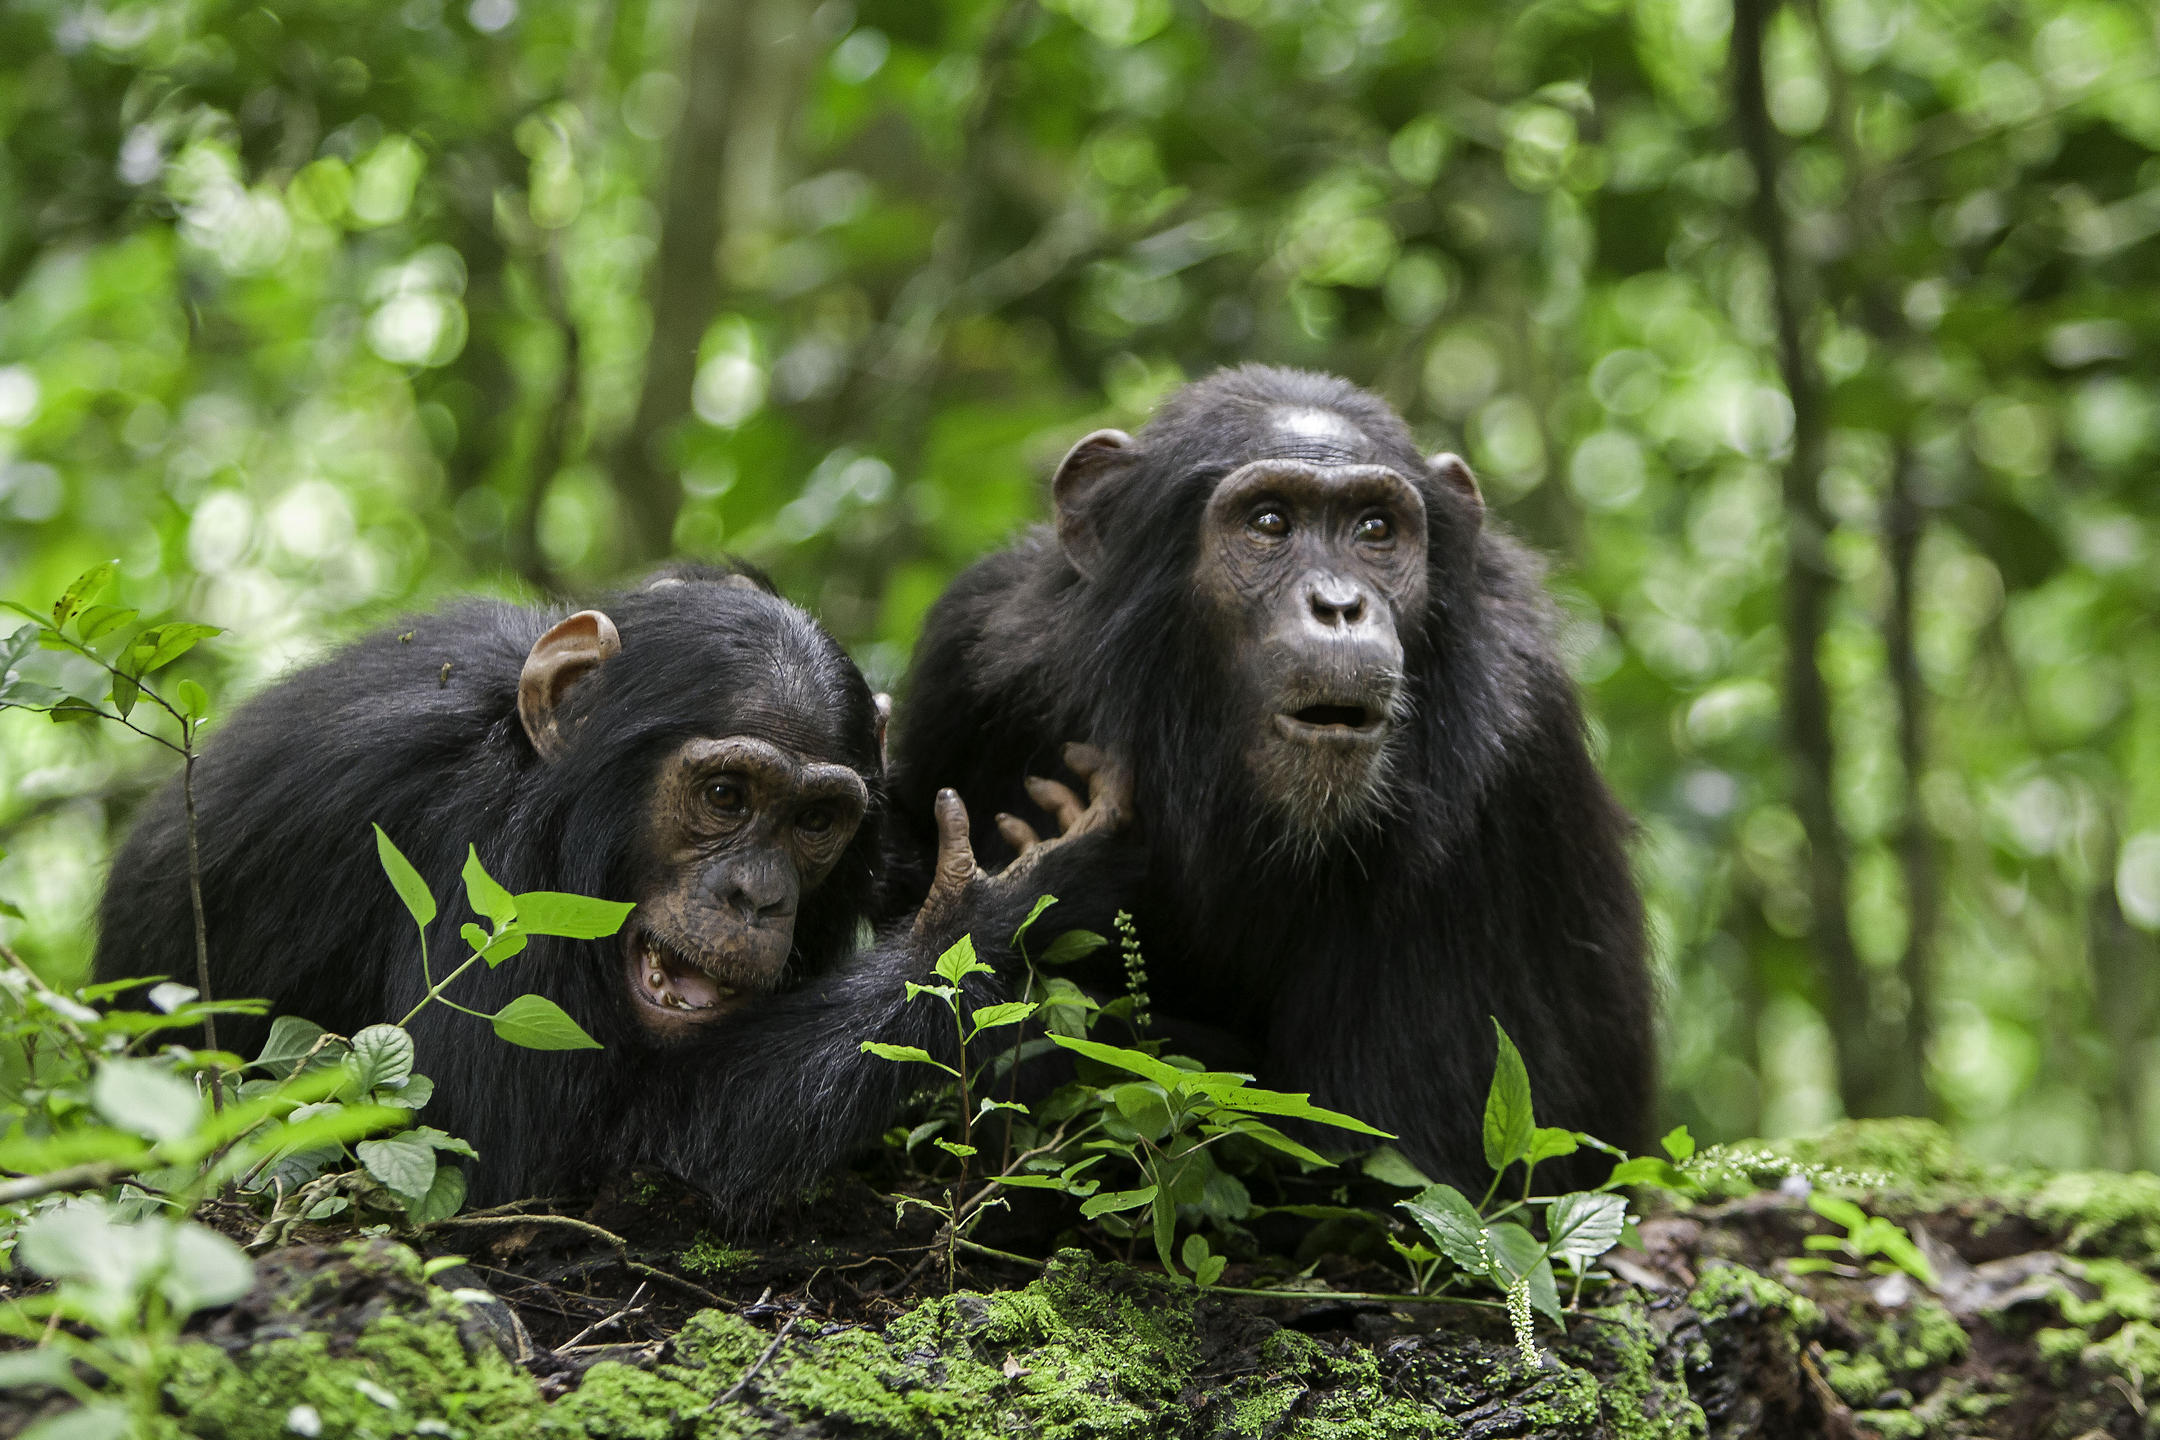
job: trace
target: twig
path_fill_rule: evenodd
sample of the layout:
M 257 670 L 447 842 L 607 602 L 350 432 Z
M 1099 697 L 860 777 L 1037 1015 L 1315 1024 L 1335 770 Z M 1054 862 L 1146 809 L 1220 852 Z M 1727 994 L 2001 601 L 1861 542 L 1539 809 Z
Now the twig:
M 1508 1307 L 1504 1301 L 1480 1299 L 1465 1296 L 1397 1294 L 1366 1292 L 1310 1291 L 1247 1288 L 1216 1285 L 1208 1288 L 1207 1293 L 1238 1295 L 1283 1300 L 1370 1302 L 1389 1304 L 1447 1304 L 1506 1311 Z M 1567 1315 L 1608 1324 L 1625 1324 L 1593 1312 L 1568 1310 Z
M 499 1228 L 530 1224 L 545 1224 L 573 1230 L 603 1241 L 621 1252 L 627 1250 L 627 1242 L 621 1237 L 589 1222 L 569 1217 L 543 1213 L 520 1215 L 480 1215 L 454 1216 L 433 1222 L 432 1228 Z
M 968 1239 L 962 1238 L 957 1241 L 959 1246 L 973 1252 L 1038 1270 L 1045 1269 L 1047 1265 L 1045 1261 L 983 1245 Z
M 738 1302 L 731 1302 L 711 1291 L 664 1270 L 623 1257 L 620 1263 L 634 1274 L 645 1276 L 675 1286 L 700 1298 L 715 1308 L 732 1309 Z
M 613 1313 L 593 1322 L 574 1335 L 561 1346 L 554 1347 L 557 1351 L 575 1347 L 597 1331 L 618 1323 L 634 1313 L 641 1312 L 643 1308 L 637 1303 L 646 1290 L 646 1283 L 640 1282 L 624 1305 Z
M 733 1400 L 777 1351 L 796 1325 L 798 1317 L 791 1315 L 775 1335 L 772 1341 L 734 1384 L 714 1398 L 705 1412 L 709 1414 L 723 1404 Z
M 152 1163 L 152 1157 L 146 1156 L 135 1162 L 99 1161 L 85 1163 L 40 1175 L 30 1176 L 0 1184 L 0 1205 L 37 1198 L 55 1191 L 103 1185 L 139 1170 Z

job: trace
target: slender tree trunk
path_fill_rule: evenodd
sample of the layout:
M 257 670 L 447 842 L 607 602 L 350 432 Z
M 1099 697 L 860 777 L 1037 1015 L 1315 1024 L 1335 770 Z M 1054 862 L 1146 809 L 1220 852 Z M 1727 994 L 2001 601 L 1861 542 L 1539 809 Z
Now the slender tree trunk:
M 1884 624 L 1888 667 L 1897 705 L 1899 750 L 1902 769 L 1902 818 L 1896 844 L 1905 886 L 1908 931 L 1899 970 L 1907 995 L 1898 1055 L 1906 1062 L 1889 1068 L 1884 1098 L 1893 1113 L 1926 1114 L 1933 1110 L 1932 1090 L 1926 1083 L 1926 1060 L 1934 1033 L 1934 953 L 1941 908 L 1938 855 L 1922 802 L 1922 784 L 1928 761 L 1926 701 L 1914 642 L 1915 566 L 1925 519 L 1914 493 L 1914 459 L 1909 449 L 1901 445 L 1893 463 L 1881 524 L 1892 585 L 1889 611 Z
M 1763 47 L 1772 0 L 1735 0 L 1732 51 L 1735 126 L 1756 178 L 1748 217 L 1771 273 L 1780 369 L 1793 409 L 1793 448 L 1782 473 L 1787 555 L 1782 611 L 1785 646 L 1784 728 L 1795 810 L 1808 838 L 1813 925 L 1810 938 L 1836 1049 L 1840 1096 L 1849 1115 L 1884 1114 L 1886 1075 L 1912 1059 L 1899 1056 L 1874 1021 L 1874 998 L 1851 934 L 1848 906 L 1848 858 L 1833 796 L 1835 753 L 1828 689 L 1817 658 L 1836 584 L 1825 553 L 1829 520 L 1819 494 L 1828 424 L 1822 386 L 1806 341 L 1802 295 L 1778 197 L 1780 171 L 1763 78 Z
M 685 93 L 685 107 L 671 141 L 662 195 L 660 239 L 646 286 L 652 326 L 644 377 L 635 416 L 614 452 L 615 483 L 628 511 L 631 553 L 647 559 L 669 552 L 681 496 L 679 475 L 667 459 L 668 441 L 689 410 L 699 344 L 719 304 L 722 170 L 729 136 L 732 97 L 746 54 L 753 5 L 746 0 L 698 0 L 680 73 Z

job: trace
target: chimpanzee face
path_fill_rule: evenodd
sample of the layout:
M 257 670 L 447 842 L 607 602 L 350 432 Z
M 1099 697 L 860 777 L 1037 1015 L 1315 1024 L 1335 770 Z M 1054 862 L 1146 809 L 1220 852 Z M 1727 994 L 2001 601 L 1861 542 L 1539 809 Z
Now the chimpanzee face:
M 1303 837 L 1325 837 L 1384 803 L 1396 733 L 1408 717 L 1404 636 L 1420 624 L 1428 603 L 1428 496 L 1452 491 L 1475 502 L 1475 482 L 1457 458 L 1446 454 L 1405 468 L 1399 447 L 1367 434 L 1353 419 L 1329 409 L 1283 405 L 1183 417 L 1169 436 L 1151 429 L 1138 443 L 1116 431 L 1097 432 L 1078 444 L 1057 477 L 1060 538 L 1084 574 L 1103 542 L 1090 525 L 1088 490 L 1124 465 L 1149 466 L 1155 441 L 1190 456 L 1197 440 L 1224 470 L 1200 505 L 1193 588 L 1231 686 L 1231 723 L 1245 730 L 1243 755 L 1259 794 Z
M 865 814 L 869 797 L 863 779 L 847 765 L 812 758 L 755 735 L 691 739 L 662 760 L 649 813 L 649 882 L 625 931 L 624 954 L 629 988 L 647 1025 L 666 1031 L 709 1020 L 778 985 L 791 952 L 798 904 L 818 887 L 845 852 Z

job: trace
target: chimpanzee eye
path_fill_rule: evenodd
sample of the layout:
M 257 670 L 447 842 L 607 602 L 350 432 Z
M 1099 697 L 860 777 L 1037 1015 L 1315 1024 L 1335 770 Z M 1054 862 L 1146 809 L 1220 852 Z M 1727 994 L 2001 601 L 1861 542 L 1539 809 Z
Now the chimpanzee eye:
M 1290 526 L 1288 517 L 1278 506 L 1266 505 L 1255 511 L 1247 523 L 1254 532 L 1272 538 L 1279 538 L 1288 534 Z
M 834 822 L 834 815 L 830 807 L 818 805 L 806 808 L 798 813 L 795 820 L 796 828 L 804 834 L 814 837 L 821 837 L 830 832 Z
M 1393 538 L 1393 527 L 1387 518 L 1377 515 L 1368 515 L 1357 523 L 1354 534 L 1357 540 L 1370 543 L 1378 543 L 1387 541 Z
M 748 809 L 749 796 L 747 787 L 737 778 L 728 775 L 707 783 L 705 793 L 707 801 L 714 810 L 727 815 L 740 815 Z

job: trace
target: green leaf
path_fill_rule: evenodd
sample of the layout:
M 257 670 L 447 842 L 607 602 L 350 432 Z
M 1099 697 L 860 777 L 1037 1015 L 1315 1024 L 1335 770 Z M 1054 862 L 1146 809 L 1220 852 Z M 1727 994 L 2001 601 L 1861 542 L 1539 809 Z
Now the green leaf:
M 1107 1214 L 1132 1210 L 1151 1203 L 1156 1198 L 1157 1186 L 1149 1185 L 1138 1189 L 1098 1194 L 1083 1202 L 1080 1208 L 1083 1218 L 1092 1219 Z
M 1486 1227 L 1489 1246 L 1495 1257 L 1495 1278 L 1505 1290 L 1526 1283 L 1531 1307 L 1558 1325 L 1564 1325 L 1559 1303 L 1555 1278 L 1544 1248 L 1526 1229 L 1509 1221 Z
M 979 1153 L 976 1146 L 952 1141 L 939 1137 L 932 1142 L 936 1147 L 962 1159 L 970 1158 Z
M 1175 1235 L 1177 1203 L 1167 1189 L 1161 1189 L 1151 1203 L 1152 1238 L 1159 1260 L 1166 1272 L 1174 1276 L 1179 1273 L 1173 1257 Z
M 517 997 L 491 1018 L 492 1027 L 499 1038 L 526 1048 L 544 1051 L 603 1048 L 554 1002 L 538 994 L 529 993 Z
M 1324 1168 L 1332 1163 L 1325 1157 L 1261 1121 L 1244 1117 L 1236 1117 L 1226 1123 L 1203 1125 L 1202 1130 L 1208 1133 L 1232 1133 L 1247 1137 L 1294 1158 L 1311 1167 Z
M 137 680 L 124 673 L 120 673 L 113 676 L 109 697 L 120 717 L 126 720 L 132 713 L 140 694 L 140 687 Z
M 209 708 L 209 696 L 204 687 L 194 679 L 182 679 L 174 690 L 174 702 L 183 716 L 191 722 L 199 723 L 208 716 Z
M 379 825 L 374 825 L 380 863 L 399 897 L 416 923 L 423 929 L 433 921 L 438 913 L 436 901 L 417 871 L 397 848 Z
M 1027 915 L 1013 933 L 1012 942 L 1016 948 L 1020 947 L 1024 936 L 1039 916 L 1051 906 L 1057 903 L 1057 897 L 1047 894 L 1038 897 Z
M 72 1383 L 73 1374 L 69 1356 L 55 1348 L 18 1350 L 0 1355 L 0 1390 L 33 1387 L 64 1388 Z
M 428 1144 L 438 1151 L 455 1154 L 467 1158 L 478 1158 L 478 1153 L 470 1143 L 433 1126 L 420 1126 L 408 1132 L 411 1136 Z
M 77 612 L 103 592 L 113 578 L 119 562 L 114 560 L 97 565 L 85 572 L 69 585 L 52 609 L 52 622 L 55 627 L 64 627 Z
M 1609 1189 L 1642 1184 L 1656 1184 L 1669 1189 L 1682 1190 L 1692 1188 L 1692 1182 L 1666 1160 L 1656 1157 L 1632 1157 L 1615 1165 L 1603 1187 Z
M 936 973 L 949 984 L 958 986 L 965 976 L 976 973 L 991 973 L 991 967 L 981 962 L 977 957 L 971 935 L 964 935 L 941 955 L 935 966 Z
M 36 1423 L 22 1432 L 20 1440 L 125 1440 L 136 1433 L 132 1413 L 126 1405 L 120 1402 L 99 1400 L 83 1404 Z
M 1249 1113 L 1300 1119 L 1388 1139 L 1396 1137 L 1349 1115 L 1312 1105 L 1308 1096 L 1242 1086 L 1216 1092 L 1213 1097 L 1223 1107 Z
M 578 939 L 595 939 L 615 935 L 635 907 L 634 902 L 612 902 L 570 893 L 550 891 L 530 891 L 513 897 L 518 928 L 527 934 Z
M 434 1147 L 408 1133 L 359 1143 L 354 1150 L 368 1174 L 411 1204 L 424 1201 L 433 1186 L 438 1165 Z
M 1397 1203 L 1408 1212 L 1442 1254 L 1468 1275 L 1491 1276 L 1492 1260 L 1482 1220 L 1468 1200 L 1452 1186 L 1436 1183 L 1411 1199 Z
M 1534 1165 L 1549 1159 L 1559 1158 L 1578 1152 L 1579 1143 L 1575 1132 L 1563 1128 L 1539 1127 L 1534 1130 L 1525 1158 L 1527 1163 Z
M 124 667 L 139 676 L 153 673 L 181 657 L 202 640 L 223 633 L 220 627 L 192 622 L 174 622 L 144 630 L 129 646 Z
M 485 959 L 491 968 L 520 953 L 526 948 L 527 937 L 521 927 L 513 926 L 492 937 L 475 924 L 468 922 L 461 926 L 460 934 L 474 953 Z
M 414 1225 L 423 1226 L 448 1218 L 456 1213 L 464 1202 L 467 1190 L 467 1178 L 458 1167 L 439 1165 L 426 1194 L 407 1206 L 408 1217 Z M 455 1260 L 462 1257 L 442 1257 Z
M 110 718 L 109 714 L 92 702 L 79 696 L 63 696 L 51 705 L 47 712 L 50 720 L 55 724 L 74 723 L 89 723 Z
M 1617 1195 L 1575 1191 L 1559 1197 L 1548 1207 L 1546 1221 L 1548 1251 L 1579 1270 L 1617 1243 L 1626 1219 L 1626 1202 Z
M 1169 1089 L 1177 1086 L 1186 1079 L 1189 1073 L 1145 1053 L 1073 1036 L 1051 1035 L 1051 1039 L 1060 1047 L 1101 1063 L 1139 1075 Z
M 1677 1127 L 1663 1137 L 1661 1145 L 1675 1163 L 1684 1163 L 1696 1153 L 1696 1143 L 1685 1124 Z
M 912 982 L 904 982 L 905 998 L 911 1001 L 925 994 L 933 996 L 945 1002 L 949 1005 L 956 999 L 959 993 L 958 989 L 952 986 L 935 986 L 923 985 Z
M 932 1066 L 957 1077 L 958 1070 L 937 1060 L 920 1047 L 889 1044 L 865 1040 L 860 1046 L 861 1051 L 892 1061 L 904 1063 L 919 1063 Z
M 1809 1207 L 1816 1213 L 1854 1232 L 1864 1229 L 1870 1218 L 1862 1208 L 1849 1200 L 1818 1189 L 1811 1192 L 1808 1198 Z
M 1483 1122 L 1483 1151 L 1488 1164 L 1496 1173 L 1503 1170 L 1527 1153 L 1535 1127 L 1529 1078 L 1521 1056 L 1497 1020 L 1493 1020 L 1499 1049 Z
M 1167 1100 L 1158 1087 L 1144 1083 L 1133 1082 L 1117 1086 L 1109 1094 L 1115 1109 L 1147 1140 L 1159 1140 L 1168 1133 L 1172 1123 L 1172 1116 Z
M 279 1015 L 272 1020 L 269 1035 L 253 1064 L 280 1078 L 290 1075 L 325 1032 L 323 1028 L 299 1016 Z
M 1083 929 L 1074 929 L 1060 933 L 1038 960 L 1039 965 L 1054 967 L 1071 964 L 1100 949 L 1109 942 L 1098 933 Z
M 478 857 L 476 847 L 469 846 L 467 859 L 462 870 L 468 900 L 473 910 L 488 919 L 499 929 L 514 920 L 517 912 L 515 898 L 489 875 Z
M 76 626 L 77 635 L 86 644 L 92 643 L 133 620 L 138 612 L 133 608 L 101 604 L 87 607 L 78 616 Z
M 1405 1189 L 1422 1190 L 1435 1184 L 1391 1145 L 1381 1145 L 1366 1153 L 1362 1159 L 1360 1167 L 1364 1174 L 1383 1183 Z
M 378 1024 L 363 1028 L 352 1037 L 351 1051 L 346 1060 L 358 1082 L 358 1089 L 362 1095 L 380 1088 L 394 1089 L 403 1086 L 412 1073 L 415 1056 L 415 1044 L 410 1034 L 397 1025 Z
M 972 1011 L 970 1018 L 976 1031 L 1006 1026 L 1019 1023 L 1031 1017 L 1038 1008 L 1031 1002 L 1009 1002 L 979 1008 Z
M 194 1086 L 153 1062 L 135 1059 L 111 1059 L 102 1063 L 92 1084 L 91 1101 L 101 1117 L 119 1128 L 154 1141 L 175 1140 L 190 1134 L 205 1113 L 204 1099 Z

